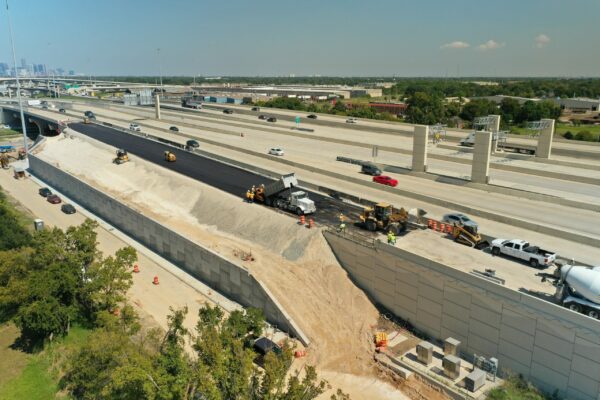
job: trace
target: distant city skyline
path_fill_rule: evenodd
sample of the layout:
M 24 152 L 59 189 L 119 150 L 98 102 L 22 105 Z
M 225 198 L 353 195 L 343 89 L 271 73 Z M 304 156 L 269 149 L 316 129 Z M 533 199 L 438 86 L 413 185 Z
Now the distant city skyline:
M 89 2 L 84 18 L 71 16 L 72 11 L 81 9 L 81 0 L 56 0 L 49 2 L 30 0 L 13 1 L 10 6 L 18 60 L 43 60 L 46 65 L 65 65 L 86 75 L 181 76 L 407 76 L 467 77 L 558 76 L 575 77 L 600 75 L 600 53 L 594 50 L 594 38 L 600 6 L 597 0 L 508 0 L 497 2 L 489 0 L 419 1 L 376 0 L 369 2 L 305 0 L 302 4 L 277 0 L 212 2 L 180 0 L 146 2 L 141 0 Z M 0 60 L 12 60 L 7 34 L 1 31 Z M 56 28 L 47 22 L 56 21 Z

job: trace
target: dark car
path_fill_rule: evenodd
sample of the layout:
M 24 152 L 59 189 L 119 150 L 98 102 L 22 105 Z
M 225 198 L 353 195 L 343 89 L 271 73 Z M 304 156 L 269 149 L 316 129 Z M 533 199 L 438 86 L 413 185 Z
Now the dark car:
M 61 113 L 66 113 L 66 110 L 64 108 L 60 108 L 59 111 Z
M 258 116 L 258 119 L 263 120 L 267 119 L 267 116 L 261 114 L 261 115 Z
M 250 110 L 255 111 L 260 111 L 260 108 L 258 107 L 252 107 L 252 109 Z
M 72 214 L 76 213 L 76 210 L 74 206 L 70 204 L 63 204 L 61 207 L 61 211 L 66 214 Z
M 179 132 L 179 131 L 178 127 L 174 126 L 171 126 L 169 129 L 170 131 Z
M 392 187 L 396 187 L 398 183 L 398 181 L 388 176 L 379 175 L 381 176 L 374 176 L 373 178 L 373 182 L 379 183 L 385 185 L 391 186 Z
M 318 118 L 317 115 L 313 114 L 311 114 L 306 117 L 312 119 L 316 119 Z
M 191 149 L 195 148 L 199 148 L 200 147 L 199 143 L 195 140 L 188 140 L 186 143 L 186 148 Z
M 61 199 L 58 195 L 54 194 L 52 194 L 46 197 L 48 202 L 52 204 L 57 204 L 61 203 L 62 200 Z
M 224 109 L 223 112 L 225 114 L 233 114 L 233 110 L 229 109 Z
M 51 195 L 52 195 L 52 193 L 50 189 L 46 187 L 39 189 L 39 194 L 43 197 L 47 197 Z
M 277 122 L 277 118 L 273 117 L 271 117 L 267 119 L 267 123 L 268 122 L 274 123 Z
M 380 168 L 373 164 L 370 164 L 366 163 L 361 165 L 361 172 L 368 175 L 377 176 L 381 175 L 382 172 Z
M 89 118 L 95 117 L 95 114 L 91 111 L 86 111 L 85 110 L 84 115 Z

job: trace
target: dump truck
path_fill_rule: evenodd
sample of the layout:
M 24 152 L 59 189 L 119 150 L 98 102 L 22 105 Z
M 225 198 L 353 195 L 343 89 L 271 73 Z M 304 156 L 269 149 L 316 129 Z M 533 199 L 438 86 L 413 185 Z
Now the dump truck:
M 268 206 L 276 207 L 277 208 L 294 212 L 298 215 L 312 214 L 317 211 L 314 201 L 310 199 L 305 191 L 297 190 L 293 190 L 299 185 L 294 173 L 281 176 L 277 181 L 251 189 L 254 194 L 254 201 L 261 202 Z
M 176 156 L 173 152 L 166 150 L 164 153 L 164 160 L 168 162 L 175 162 L 176 160 Z
M 370 231 L 374 231 L 381 230 L 387 232 L 392 232 L 395 236 L 406 230 L 408 221 L 408 213 L 403 207 L 399 210 L 395 209 L 392 205 L 385 203 L 379 203 L 371 207 L 365 207 L 360 217 L 362 227 Z
M 129 159 L 127 151 L 123 149 L 118 149 L 116 152 L 116 158 L 112 161 L 116 164 L 119 165 L 129 161 Z
M 553 274 L 542 273 L 536 274 L 542 277 L 543 282 L 550 280 L 556 288 L 555 298 L 563 306 L 573 311 L 581 313 L 596 319 L 600 319 L 600 266 L 589 268 L 584 266 L 570 265 L 558 266 Z
M 482 238 L 478 231 L 478 225 L 472 221 L 468 221 L 464 224 L 460 224 L 454 223 L 452 231 L 452 236 L 455 242 L 463 244 L 480 250 L 489 247 L 490 243 L 486 240 Z

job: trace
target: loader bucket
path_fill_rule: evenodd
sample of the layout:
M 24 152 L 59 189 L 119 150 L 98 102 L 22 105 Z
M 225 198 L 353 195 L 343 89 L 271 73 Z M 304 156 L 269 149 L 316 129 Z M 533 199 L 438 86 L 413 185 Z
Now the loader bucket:
M 478 250 L 482 250 L 489 247 L 490 245 L 489 241 L 483 240 L 476 244 L 475 248 Z

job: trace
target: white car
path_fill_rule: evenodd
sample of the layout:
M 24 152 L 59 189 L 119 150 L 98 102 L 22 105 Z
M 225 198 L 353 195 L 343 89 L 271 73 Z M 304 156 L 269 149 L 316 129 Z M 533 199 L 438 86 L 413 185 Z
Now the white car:
M 349 118 L 346 121 L 346 123 L 357 123 L 357 119 L 355 118 L 351 118 L 353 117 Z
M 134 123 L 130 123 L 129 129 L 135 131 L 140 132 L 141 130 L 140 126 L 138 124 Z
M 269 150 L 269 154 L 279 156 L 284 156 L 284 150 L 281 148 L 272 148 Z
M 11 129 L 10 125 L 5 124 L 1 124 L 3 125 L 0 125 L 0 129 Z

